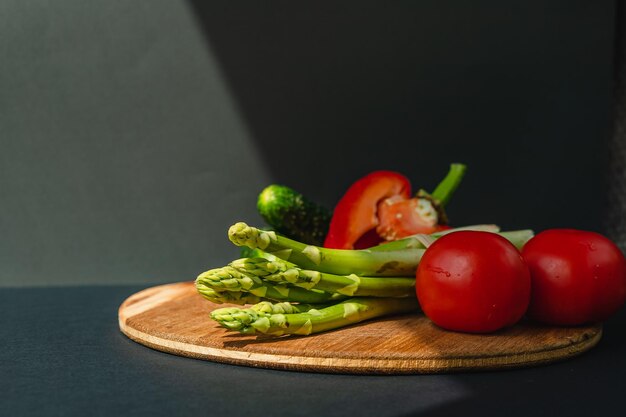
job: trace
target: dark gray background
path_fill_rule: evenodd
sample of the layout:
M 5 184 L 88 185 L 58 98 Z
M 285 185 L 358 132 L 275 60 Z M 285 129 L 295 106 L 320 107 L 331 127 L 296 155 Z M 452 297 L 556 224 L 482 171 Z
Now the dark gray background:
M 351 182 L 373 169 L 395 169 L 411 177 L 415 187 L 432 188 L 453 160 L 468 163 L 469 172 L 448 213 L 455 225 L 493 221 L 508 229 L 567 226 L 602 231 L 606 209 L 607 145 L 610 133 L 614 12 L 612 1 L 511 1 L 292 2 L 112 1 L 4 1 L 0 3 L 0 276 L 1 286 L 167 282 L 192 279 L 201 271 L 224 263 L 238 254 L 224 236 L 230 223 L 239 220 L 260 224 L 254 205 L 258 191 L 271 182 L 284 183 L 331 207 Z
M 434 416 L 451 417 L 571 417 L 610 416 L 623 417 L 626 362 L 625 310 L 605 323 L 602 339 L 597 346 L 577 358 L 549 365 L 516 370 L 435 375 L 378 376 L 336 375 L 282 371 L 234 366 L 180 357 L 149 349 L 130 340 L 120 332 L 113 312 L 128 295 L 140 290 L 142 285 L 49 288 L 0 288 L 0 319 L 6 320 L 6 326 L 0 326 L 0 340 L 8 341 L 0 351 L 0 415 L 9 417 L 46 416 L 115 416 L 308 417 L 399 417 Z

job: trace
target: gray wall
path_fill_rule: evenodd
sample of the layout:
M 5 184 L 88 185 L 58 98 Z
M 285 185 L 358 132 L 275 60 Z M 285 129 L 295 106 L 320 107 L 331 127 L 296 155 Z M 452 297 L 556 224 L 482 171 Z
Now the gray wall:
M 468 176 L 448 212 L 455 225 L 493 221 L 507 228 L 568 226 L 602 231 L 605 208 L 607 140 L 609 134 L 613 19 L 613 1 L 498 2 L 494 1 L 318 2 L 271 2 L 133 1 L 4 1 L 0 5 L 0 285 L 93 284 L 181 281 L 194 278 L 198 272 L 225 263 L 238 254 L 224 236 L 228 225 L 240 219 L 259 225 L 255 204 L 257 192 L 272 181 L 287 184 L 330 206 L 353 180 L 373 169 L 397 169 L 412 178 L 415 187 L 432 188 L 453 160 L 469 164 Z

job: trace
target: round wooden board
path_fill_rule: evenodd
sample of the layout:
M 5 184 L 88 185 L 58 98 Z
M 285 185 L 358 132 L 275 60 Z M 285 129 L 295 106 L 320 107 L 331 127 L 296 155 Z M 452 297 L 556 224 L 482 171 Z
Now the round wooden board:
M 198 295 L 192 282 L 183 282 L 149 288 L 131 296 L 119 307 L 119 324 L 121 331 L 131 339 L 154 349 L 178 355 L 226 363 L 276 369 L 338 373 L 373 374 L 396 374 L 431 373 L 523 367 L 547 363 L 572 357 L 592 348 L 601 339 L 602 329 L 600 324 L 581 327 L 548 327 L 526 322 L 495 334 L 477 335 L 445 331 L 434 325 L 420 313 L 379 319 L 311 336 L 289 336 L 277 338 L 262 336 L 246 336 L 226 331 L 209 318 L 209 311 L 225 305 L 215 305 Z

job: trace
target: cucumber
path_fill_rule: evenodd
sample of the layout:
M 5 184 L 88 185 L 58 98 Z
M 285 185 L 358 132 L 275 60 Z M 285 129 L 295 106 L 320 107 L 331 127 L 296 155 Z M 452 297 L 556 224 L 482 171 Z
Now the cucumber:
M 294 240 L 313 245 L 322 246 L 328 230 L 332 214 L 330 210 L 309 200 L 301 194 L 286 186 L 273 184 L 269 186 L 262 191 L 258 197 L 257 206 L 258 211 L 264 220 L 279 233 Z

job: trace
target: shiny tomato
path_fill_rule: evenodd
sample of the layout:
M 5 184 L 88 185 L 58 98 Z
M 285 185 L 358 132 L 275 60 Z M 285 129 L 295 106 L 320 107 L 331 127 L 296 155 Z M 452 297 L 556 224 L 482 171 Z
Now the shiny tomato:
M 423 312 L 436 324 L 444 329 L 476 333 L 491 332 L 516 323 L 524 314 L 528 306 L 530 295 L 530 274 L 528 268 L 517 249 L 508 241 L 497 234 L 473 231 L 457 231 L 441 237 L 427 249 L 420 262 L 416 274 L 416 292 Z
M 608 239 L 598 233 L 569 229 L 553 229 L 539 233 L 524 246 L 522 254 L 531 271 L 532 289 L 529 316 L 545 323 L 564 325 L 574 325 L 604 320 L 614 313 L 623 305 L 626 298 L 626 262 L 620 249 Z

